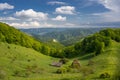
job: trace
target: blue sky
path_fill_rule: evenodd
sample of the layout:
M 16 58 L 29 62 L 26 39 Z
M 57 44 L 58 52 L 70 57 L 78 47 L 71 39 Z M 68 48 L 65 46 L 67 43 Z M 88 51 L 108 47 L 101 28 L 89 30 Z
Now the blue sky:
M 38 28 L 45 27 L 43 28 L 50 27 L 87 27 L 91 25 L 92 24 L 112 22 L 120 22 L 120 0 L 0 0 L 0 22 L 4 22 L 8 24 L 17 28 Z

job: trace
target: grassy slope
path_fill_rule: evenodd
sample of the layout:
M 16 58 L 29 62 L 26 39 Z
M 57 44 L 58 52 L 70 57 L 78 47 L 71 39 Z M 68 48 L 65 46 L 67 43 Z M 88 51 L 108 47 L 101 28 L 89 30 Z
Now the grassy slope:
M 82 72 L 76 73 L 78 72 L 73 73 L 73 72 L 61 74 L 57 74 L 53 73 L 55 72 L 57 68 L 55 68 L 48 65 L 53 61 L 56 60 L 48 56 L 43 55 L 31 49 L 18 46 L 11 44 L 4 43 L 0 43 L 0 70 L 4 70 L 4 71 L 7 75 L 6 79 L 11 80 L 92 80 L 90 79 L 94 80 L 99 78 L 100 74 L 106 72 L 110 74 L 111 76 L 115 74 L 117 69 L 117 72 L 119 68 L 116 67 L 119 66 L 120 66 L 119 61 L 120 63 L 120 58 L 119 60 L 120 54 L 119 55 L 120 49 L 120 44 L 116 42 L 113 41 L 111 46 L 105 49 L 105 51 L 101 54 L 93 58 L 88 58 L 91 56 L 89 55 L 82 56 L 78 58 L 80 61 L 82 67 L 80 68 L 88 67 L 86 66 L 89 60 L 90 59 L 91 59 L 95 62 L 93 66 L 89 66 L 94 69 L 94 74 L 90 74 L 84 77 Z M 14 72 L 14 71 L 18 70 L 21 71 L 25 69 L 27 65 L 37 65 L 41 71 L 40 73 L 31 73 L 29 77 L 27 78 L 21 77 L 17 77 L 11 76 Z M 72 61 L 72 59 L 71 58 L 71 61 L 67 64 L 70 65 Z M 12 60 L 16 57 L 15 61 Z M 27 60 L 31 60 L 30 62 Z
M 100 74 L 105 73 L 106 72 L 110 74 L 111 78 L 114 77 L 114 76 L 117 70 L 118 71 L 119 71 L 119 67 L 117 66 L 120 66 L 120 58 L 119 60 L 120 54 L 119 55 L 120 49 L 120 43 L 119 43 L 112 41 L 111 46 L 107 47 L 103 53 L 93 58 L 91 58 L 94 62 L 95 60 L 95 63 L 93 67 L 94 71 L 95 71 L 94 74 L 88 76 L 84 79 L 99 79 Z M 85 58 L 87 57 L 85 56 L 89 57 L 86 55 L 84 56 L 86 57 L 81 57 L 81 62 L 82 60 L 86 62 L 83 62 L 84 65 L 87 61 L 87 59 L 83 60 Z M 105 80 L 109 80 L 111 79 L 107 79 Z
M 39 73 L 34 73 L 36 74 L 30 73 L 29 77 L 30 77 L 34 76 L 33 77 L 39 74 L 40 76 L 43 73 L 47 74 L 45 73 L 50 74 L 48 73 L 54 71 L 54 68 L 49 66 L 49 65 L 53 60 L 54 62 L 54 58 L 48 56 L 42 55 L 44 54 L 39 53 L 34 50 L 27 48 L 11 44 L 3 43 L 0 42 L 0 70 L 1 70 L 5 73 L 7 77 L 5 78 L 10 78 L 10 79 L 13 77 L 10 75 L 14 75 L 15 71 L 20 71 L 20 76 L 23 76 L 24 74 L 24 69 L 25 71 L 27 67 L 30 66 L 37 66 L 39 71 L 40 70 L 42 71 Z M 13 80 L 14 80 L 14 78 L 12 79 Z
M 91 58 L 89 57 L 93 54 L 91 52 L 91 54 L 79 57 L 77 58 L 79 59 L 81 64 L 81 68 L 85 69 L 90 68 L 92 68 L 94 70 L 94 74 L 90 74 L 86 76 L 84 76 L 82 72 L 78 73 L 77 72 L 73 73 L 75 72 L 70 73 L 58 74 L 54 74 L 51 76 L 47 77 L 43 79 L 39 77 L 37 78 L 29 78 L 29 80 L 97 80 L 95 79 L 99 80 L 103 80 L 105 79 L 99 79 L 100 74 L 104 73 L 106 72 L 110 74 L 111 78 L 113 77 L 113 76 L 116 72 L 116 70 L 119 70 L 119 67 L 116 66 L 120 66 L 120 58 L 119 60 L 120 54 L 119 55 L 120 49 L 120 44 L 113 41 L 110 47 L 106 48 L 104 52 L 101 54 L 93 58 Z M 89 63 L 88 62 L 90 59 L 94 61 L 94 65 L 87 67 L 89 66 L 85 66 Z M 72 60 L 67 64 L 69 65 L 71 64 Z M 105 78 L 107 79 L 104 80 L 111 80 L 109 79 Z

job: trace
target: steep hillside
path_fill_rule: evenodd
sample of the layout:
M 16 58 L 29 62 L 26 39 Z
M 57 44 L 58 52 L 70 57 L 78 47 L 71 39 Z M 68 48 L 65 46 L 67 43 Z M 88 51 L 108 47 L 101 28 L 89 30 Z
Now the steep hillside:
M 39 41 L 38 41 L 32 37 L 14 28 L 4 23 L 0 23 L 0 42 L 6 42 L 12 44 L 20 45 L 25 47 L 34 49 L 35 50 L 44 54 L 53 56 L 56 55 L 59 57 L 59 54 L 58 56 L 56 51 L 58 51 L 54 46 L 54 48 L 51 46 L 47 46 L 47 45 L 42 43 Z
M 35 51 L 36 50 L 32 50 L 32 49 L 19 46 L 12 44 L 4 43 L 0 42 L 0 80 L 2 79 L 3 80 L 3 79 L 8 80 L 16 80 L 16 78 L 20 78 L 21 77 L 25 78 L 30 77 L 35 77 L 35 75 L 42 75 L 44 72 L 45 74 L 51 72 L 51 70 L 54 71 L 54 68 L 48 65 L 51 63 L 51 62 L 55 60 L 54 58 L 47 56 L 44 55 Z

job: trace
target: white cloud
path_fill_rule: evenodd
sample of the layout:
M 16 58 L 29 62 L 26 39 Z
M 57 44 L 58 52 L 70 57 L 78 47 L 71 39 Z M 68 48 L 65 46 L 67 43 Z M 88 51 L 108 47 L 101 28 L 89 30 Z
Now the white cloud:
M 102 4 L 105 8 L 110 10 L 110 11 L 102 13 L 97 13 L 93 14 L 93 15 L 102 17 L 104 21 L 111 22 L 115 21 L 113 22 L 118 21 L 120 21 L 120 17 L 119 19 L 120 15 L 120 0 L 98 0 L 98 3 Z
M 64 2 L 54 1 L 50 1 L 52 2 L 48 2 L 47 4 L 52 5 L 66 5 L 66 3 Z
M 10 9 L 14 9 L 14 6 L 7 3 L 0 3 L 0 10 Z
M 55 27 L 57 25 L 53 24 L 51 24 L 46 22 L 44 23 L 43 23 L 41 27 Z
M 0 17 L 0 21 L 10 21 L 19 20 L 19 19 L 12 17 Z
M 61 17 L 63 16 L 59 15 L 55 18 L 52 18 L 52 20 L 59 21 L 66 21 L 66 17 Z
M 56 8 L 55 12 L 58 14 L 67 14 L 71 15 L 75 14 L 75 7 L 71 6 L 62 6 L 57 8 Z
M 32 21 L 34 22 L 26 22 L 16 23 L 18 22 L 14 23 L 8 23 L 8 24 L 17 28 L 36 28 L 40 27 L 40 23 L 36 21 Z
M 105 8 L 109 10 L 109 11 L 101 13 L 95 13 L 91 15 L 97 16 L 102 20 L 100 21 L 107 22 L 113 22 L 120 21 L 120 0 L 99 0 L 97 1 L 100 5 L 101 3 Z M 94 1 L 96 0 L 92 0 Z
M 115 11 L 116 12 L 120 11 L 120 0 L 99 0 L 99 3 L 103 4 L 104 7 L 111 10 L 111 11 Z
M 19 18 L 29 20 L 47 20 L 48 16 L 47 18 L 48 14 L 47 13 L 39 12 L 37 12 L 32 9 L 28 9 L 28 10 L 17 11 L 14 15 Z
M 26 29 L 31 28 L 44 28 L 47 27 L 45 28 L 50 27 L 55 27 L 57 25 L 45 22 L 39 23 L 41 22 L 36 21 L 32 21 L 30 22 L 4 22 L 8 24 L 9 24 L 9 25 L 19 29 L 22 28 Z
M 71 23 L 66 23 L 65 26 L 70 26 L 72 27 L 77 26 L 75 24 Z

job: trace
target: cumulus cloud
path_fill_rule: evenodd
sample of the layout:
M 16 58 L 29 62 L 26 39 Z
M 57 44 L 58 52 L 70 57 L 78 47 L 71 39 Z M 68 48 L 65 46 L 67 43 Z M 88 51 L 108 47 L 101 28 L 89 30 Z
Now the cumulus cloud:
M 52 20 L 59 21 L 66 21 L 66 17 L 61 17 L 63 16 L 59 15 L 55 18 L 52 18 Z
M 12 17 L 0 17 L 0 21 L 10 21 L 19 20 L 19 19 Z
M 55 12 L 58 14 L 67 14 L 71 15 L 75 14 L 75 7 L 71 6 L 62 6 L 57 8 L 56 8 Z
M 29 10 L 24 10 L 18 11 L 14 14 L 15 16 L 22 19 L 33 20 L 47 20 L 48 16 L 47 18 L 48 14 L 47 13 L 39 12 L 37 12 L 32 9 L 27 9 Z
M 7 3 L 0 3 L 0 10 L 10 9 L 14 9 L 14 6 Z
M 54 1 L 50 1 L 52 2 L 48 2 L 47 4 L 52 5 L 66 5 L 66 3 L 64 2 Z
M 44 23 L 43 23 L 41 27 L 55 27 L 57 25 L 53 24 L 51 24 L 46 22 Z
M 10 25 L 10 26 L 14 26 L 14 27 L 19 29 L 22 28 L 26 29 L 31 28 L 44 28 L 47 27 L 45 28 L 50 27 L 55 27 L 57 25 L 46 22 L 43 22 L 41 23 L 37 21 L 33 21 L 29 22 L 30 21 L 26 22 L 28 21 L 24 22 L 4 22 L 6 23 Z
M 8 23 L 8 24 L 17 28 L 36 28 L 40 26 L 40 23 L 36 21 L 32 21 L 34 22 L 26 22 L 16 23 L 18 22 L 14 23 Z

